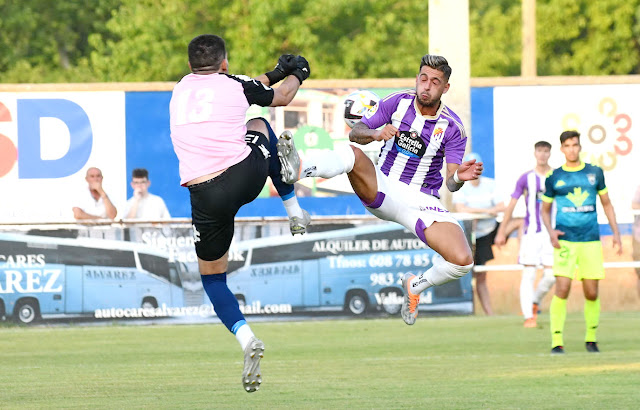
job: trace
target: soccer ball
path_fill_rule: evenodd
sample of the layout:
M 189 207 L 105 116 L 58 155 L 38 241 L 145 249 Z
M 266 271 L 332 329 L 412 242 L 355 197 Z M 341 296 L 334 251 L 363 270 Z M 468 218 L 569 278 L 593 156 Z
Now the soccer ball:
M 367 90 L 360 90 L 351 93 L 345 98 L 344 103 L 345 108 L 344 111 L 344 119 L 347 125 L 351 128 L 363 117 L 365 113 L 373 108 L 377 104 L 380 99 L 375 93 Z

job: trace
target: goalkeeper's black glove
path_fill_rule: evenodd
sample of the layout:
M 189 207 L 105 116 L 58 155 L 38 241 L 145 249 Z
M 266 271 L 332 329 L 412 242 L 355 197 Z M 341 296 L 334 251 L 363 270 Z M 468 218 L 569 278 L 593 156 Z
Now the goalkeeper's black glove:
M 265 73 L 265 74 L 269 80 L 270 85 L 273 85 L 282 80 L 289 75 L 295 70 L 297 69 L 297 60 L 295 55 L 289 54 L 284 54 L 280 56 L 280 57 L 275 67 L 272 71 Z
M 299 81 L 301 85 L 310 75 L 310 69 L 308 61 L 304 57 L 300 55 L 296 57 L 296 69 L 290 74 L 295 76 Z

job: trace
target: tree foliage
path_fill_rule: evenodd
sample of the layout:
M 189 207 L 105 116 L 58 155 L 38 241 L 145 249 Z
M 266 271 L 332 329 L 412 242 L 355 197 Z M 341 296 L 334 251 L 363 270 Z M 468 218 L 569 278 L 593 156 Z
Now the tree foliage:
M 92 51 L 87 39 L 94 33 L 99 33 L 105 36 L 111 36 L 104 24 L 110 19 L 112 11 L 118 7 L 120 0 L 92 0 L 91 7 L 87 7 L 87 3 L 74 1 L 24 0 L 19 1 L 9 0 L 0 0 L 0 70 L 2 82 L 54 82 L 99 80 L 91 77 L 91 73 L 78 77 L 80 72 L 77 68 L 81 61 Z
M 273 67 L 279 55 L 285 53 L 303 54 L 311 62 L 312 78 L 385 78 L 412 77 L 417 70 L 420 56 L 428 52 L 428 1 L 424 0 L 327 0 L 312 2 L 293 0 L 243 0 L 203 2 L 199 0 L 94 0 L 90 2 L 35 0 L 0 0 L 0 82 L 58 82 L 173 81 L 188 73 L 186 47 L 191 38 L 201 33 L 216 33 L 227 39 L 231 72 L 257 75 Z M 583 75 L 638 74 L 640 70 L 640 0 L 537 0 L 537 58 L 539 75 Z M 471 69 L 472 76 L 516 76 L 520 74 L 521 50 L 521 0 L 469 0 Z

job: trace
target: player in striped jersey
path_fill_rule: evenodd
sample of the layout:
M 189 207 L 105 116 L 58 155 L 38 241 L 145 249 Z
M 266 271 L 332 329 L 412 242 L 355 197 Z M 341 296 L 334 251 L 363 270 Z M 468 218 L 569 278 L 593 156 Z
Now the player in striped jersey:
M 301 177 L 320 177 L 327 178 L 346 173 L 355 192 L 369 211 L 381 219 L 394 221 L 403 225 L 442 256 L 435 259 L 432 267 L 418 276 L 407 274 L 402 280 L 405 296 L 401 312 L 404 321 L 411 326 L 416 320 L 420 293 L 429 287 L 439 285 L 458 279 L 468 273 L 473 266 L 472 252 L 461 227 L 439 200 L 439 190 L 443 181 L 441 171 L 446 157 L 447 187 L 451 192 L 458 191 L 465 181 L 477 179 L 483 171 L 482 163 L 475 160 L 462 162 L 467 141 L 467 135 L 459 117 L 441 101 L 441 96 L 448 91 L 451 68 L 443 56 L 425 55 L 421 61 L 415 89 L 392 94 L 383 99 L 354 126 L 349 136 L 350 141 L 363 145 L 375 141 L 385 141 L 376 166 L 357 146 L 344 146 L 331 152 L 308 155 L 301 165 L 292 140 L 283 135 L 278 142 L 284 182 L 293 183 Z
M 550 154 L 551 144 L 545 141 L 539 141 L 534 146 L 534 155 L 536 159 L 536 167 L 522 175 L 518 180 L 510 201 L 504 213 L 503 221 L 499 228 L 494 243 L 501 248 L 506 242 L 506 227 L 511 218 L 518 199 L 523 195 L 526 207 L 526 213 L 524 221 L 524 230 L 520 245 L 519 262 L 524 266 L 520 288 L 520 297 L 521 309 L 524 316 L 524 327 L 533 328 L 537 327 L 537 315 L 538 307 L 542 299 L 555 283 L 555 279 L 551 267 L 553 263 L 553 251 L 547 231 L 541 219 L 541 196 L 544 192 L 546 175 L 551 171 L 548 161 Z M 544 266 L 544 274 L 534 292 L 534 284 L 536 276 L 536 270 L 539 265 Z

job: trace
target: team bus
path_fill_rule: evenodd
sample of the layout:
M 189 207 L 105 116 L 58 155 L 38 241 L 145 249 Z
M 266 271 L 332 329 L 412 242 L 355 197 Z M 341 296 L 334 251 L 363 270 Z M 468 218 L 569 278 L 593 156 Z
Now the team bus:
M 179 307 L 184 306 L 184 296 L 181 282 L 182 264 L 169 262 L 168 256 L 143 244 L 87 238 L 62 238 L 17 234 L 0 233 L 0 318 L 13 317 L 18 322 L 27 324 L 43 318 L 90 315 L 101 309 L 157 308 L 162 306 Z
M 290 304 L 293 311 L 316 311 L 339 310 L 354 315 L 362 315 L 369 311 L 383 311 L 389 314 L 398 314 L 402 300 L 401 277 L 408 272 L 418 274 L 430 268 L 435 257 L 441 257 L 402 227 L 394 222 L 305 234 L 302 238 L 285 236 L 264 238 L 242 241 L 232 245 L 230 252 L 228 286 L 241 304 L 248 308 L 257 306 Z M 471 275 L 467 275 L 460 280 L 426 290 L 421 297 L 420 310 L 449 311 L 460 313 L 473 313 Z

